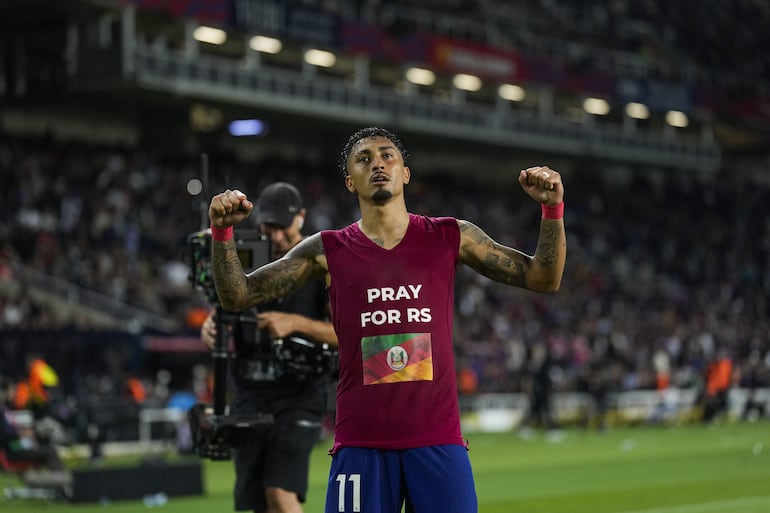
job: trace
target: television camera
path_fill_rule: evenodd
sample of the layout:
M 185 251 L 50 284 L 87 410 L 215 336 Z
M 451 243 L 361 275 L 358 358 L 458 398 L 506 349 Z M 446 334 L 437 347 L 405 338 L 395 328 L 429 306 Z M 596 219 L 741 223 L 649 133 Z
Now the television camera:
M 271 414 L 233 415 L 226 412 L 228 370 L 232 364 L 233 378 L 242 387 L 258 387 L 266 382 L 275 382 L 283 379 L 304 380 L 337 373 L 337 350 L 325 344 L 321 345 L 296 337 L 273 339 L 266 330 L 258 329 L 257 310 L 235 313 L 225 311 L 219 303 L 213 279 L 211 264 L 211 230 L 202 230 L 188 235 L 191 258 L 191 282 L 216 309 L 217 334 L 212 354 L 214 366 L 213 405 L 197 404 L 187 412 L 192 433 L 194 449 L 200 456 L 216 460 L 229 459 L 231 449 L 248 443 L 262 430 L 272 425 L 273 419 Z M 234 239 L 239 259 L 244 269 L 255 269 L 269 262 L 272 253 L 270 240 L 255 230 L 235 229 Z M 231 333 L 233 344 L 228 345 Z

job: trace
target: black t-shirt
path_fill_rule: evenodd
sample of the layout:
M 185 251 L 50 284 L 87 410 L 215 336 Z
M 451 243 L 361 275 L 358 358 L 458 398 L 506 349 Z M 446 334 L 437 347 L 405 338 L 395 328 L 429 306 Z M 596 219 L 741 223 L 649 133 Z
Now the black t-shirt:
M 275 380 L 268 379 L 264 380 L 241 379 L 238 370 L 240 353 L 231 364 L 235 386 L 235 395 L 232 405 L 232 412 L 244 414 L 259 412 L 264 413 L 276 413 L 287 408 L 300 408 L 322 415 L 327 409 L 327 392 L 330 376 L 301 377 L 289 372 L 284 372 Z M 319 280 L 312 280 L 297 292 L 277 303 L 260 307 L 260 311 L 279 311 L 298 314 L 316 320 L 328 320 L 328 296 L 324 284 Z M 287 337 L 286 344 L 294 336 L 306 340 L 311 340 L 307 335 L 296 333 Z M 266 334 L 256 333 L 256 337 L 266 337 Z M 256 329 L 252 326 L 243 329 Z

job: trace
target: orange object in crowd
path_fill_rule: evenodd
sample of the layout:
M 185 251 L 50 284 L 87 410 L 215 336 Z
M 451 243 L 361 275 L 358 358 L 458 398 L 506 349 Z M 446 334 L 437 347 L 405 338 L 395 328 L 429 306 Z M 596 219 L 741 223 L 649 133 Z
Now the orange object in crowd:
M 20 382 L 15 385 L 15 391 L 13 399 L 13 408 L 19 410 L 26 409 L 30 401 L 31 397 L 30 388 L 28 383 L 26 381 Z
M 209 314 L 210 310 L 205 308 L 193 308 L 188 310 L 185 316 L 185 322 L 188 327 L 196 329 L 200 329 L 205 321 Z
M 58 385 L 59 381 L 57 373 L 43 360 L 39 358 L 30 361 L 28 380 L 16 384 L 16 392 L 14 398 L 14 406 L 19 409 L 24 409 L 29 407 L 31 403 L 42 405 L 49 401 L 48 387 L 54 387 Z
M 126 380 L 126 387 L 130 396 L 138 405 L 144 402 L 147 396 L 147 393 L 145 387 L 139 379 L 133 377 Z
M 50 399 L 45 387 L 53 387 L 58 385 L 58 376 L 54 370 L 42 359 L 36 359 L 31 362 L 30 368 L 29 381 L 31 395 L 31 399 L 39 403 L 46 403 Z
M 707 370 L 707 395 L 714 395 L 730 388 L 732 373 L 732 361 L 728 358 L 721 358 L 710 364 Z
M 467 367 L 460 370 L 459 374 L 458 385 L 459 392 L 465 394 L 471 394 L 476 392 L 478 388 L 478 379 L 475 372 L 471 368 L 467 368 Z

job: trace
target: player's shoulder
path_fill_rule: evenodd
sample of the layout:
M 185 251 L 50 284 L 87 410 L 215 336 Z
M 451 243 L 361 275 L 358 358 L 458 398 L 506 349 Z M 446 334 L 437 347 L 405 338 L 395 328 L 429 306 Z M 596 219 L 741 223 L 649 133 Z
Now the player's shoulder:
M 410 213 L 411 222 L 429 231 L 445 229 L 456 229 L 458 225 L 458 221 L 456 218 L 447 216 L 430 216 Z
M 463 219 L 457 219 L 456 222 L 462 239 L 467 241 L 478 242 L 486 237 L 484 231 L 471 221 Z
M 322 240 L 333 239 L 346 239 L 350 238 L 354 236 L 360 231 L 356 229 L 356 223 L 352 223 L 348 225 L 340 228 L 323 230 L 319 232 L 319 235 Z
M 311 257 L 316 257 L 324 254 L 324 248 L 320 232 L 304 237 L 292 250 L 292 253 L 298 256 Z
M 420 232 L 419 238 L 424 241 L 427 240 L 432 240 L 437 243 L 440 241 L 447 241 L 453 248 L 457 244 L 460 237 L 460 229 L 457 218 L 444 216 L 438 217 L 411 214 L 411 226 L 410 230 Z
M 330 252 L 339 247 L 348 245 L 357 238 L 361 237 L 362 233 L 356 227 L 356 223 L 353 223 L 340 228 L 323 230 L 317 234 L 323 249 L 327 252 Z

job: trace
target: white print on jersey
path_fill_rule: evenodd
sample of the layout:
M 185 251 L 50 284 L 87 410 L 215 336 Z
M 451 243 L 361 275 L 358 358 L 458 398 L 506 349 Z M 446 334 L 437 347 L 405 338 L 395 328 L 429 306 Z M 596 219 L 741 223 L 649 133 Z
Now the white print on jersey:
M 374 288 L 367 289 L 367 298 L 369 304 L 376 300 L 385 301 L 396 301 L 404 299 L 418 299 L 422 284 L 416 285 L 407 284 L 406 286 L 402 285 L 395 288 L 390 287 Z
M 406 320 L 402 321 L 402 311 L 395 309 L 370 311 L 362 312 L 360 317 L 361 321 L 361 327 L 366 327 L 369 323 L 379 326 L 385 324 L 399 324 L 403 322 L 421 323 L 430 322 L 432 319 L 431 309 L 427 307 L 423 308 L 406 308 L 405 313 Z
M 410 307 L 404 310 L 400 309 L 394 309 L 365 311 L 360 314 L 361 327 L 365 327 L 370 324 L 377 326 L 399 324 L 403 322 L 416 323 L 426 323 L 432 320 L 431 308 L 426 307 L 422 308 Z M 368 303 L 391 301 L 418 300 L 423 284 L 414 285 L 408 284 L 395 287 L 368 288 L 366 292 Z

